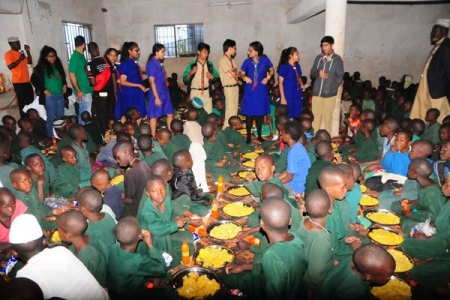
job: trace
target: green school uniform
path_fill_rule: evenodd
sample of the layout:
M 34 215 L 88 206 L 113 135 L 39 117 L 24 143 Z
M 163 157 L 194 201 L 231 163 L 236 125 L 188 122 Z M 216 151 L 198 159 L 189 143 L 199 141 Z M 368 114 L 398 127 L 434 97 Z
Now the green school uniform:
M 435 224 L 436 232 L 434 236 L 430 239 L 423 240 L 410 237 L 405 232 L 405 240 L 401 246 L 404 252 L 415 258 L 423 260 L 436 257 L 445 254 L 448 246 L 448 240 L 450 237 L 450 202 L 448 199 L 441 211 L 436 218 Z
M 293 240 L 286 242 L 279 242 L 272 244 L 268 250 L 263 255 L 262 261 L 263 279 L 262 277 L 265 299 L 306 299 L 306 290 L 303 279 L 308 264 L 304 256 L 304 245 L 300 238 L 293 234 Z
M 108 249 L 104 243 L 100 240 L 94 241 L 90 239 L 89 244 L 78 252 L 75 252 L 75 248 L 73 245 L 68 248 L 85 266 L 90 272 L 94 276 L 101 286 L 106 286 L 106 266 L 109 253 L 108 254 Z
M 183 134 L 176 134 L 172 136 L 171 141 L 179 150 L 189 150 L 191 143 L 191 141 L 187 135 Z
M 311 164 L 313 164 L 318 159 L 315 152 L 315 145 L 310 142 L 312 141 L 308 140 L 308 145 L 307 149 L 308 155 L 310 159 Z
M 174 143 L 170 142 L 161 145 L 161 147 L 165 155 L 171 164 L 172 166 L 173 164 L 173 156 L 176 152 L 180 150 Z
M 348 221 L 346 227 L 344 224 L 343 218 L 348 220 L 349 216 L 349 212 L 346 218 L 342 214 L 341 216 L 341 211 L 344 211 L 345 203 L 341 206 L 339 202 L 342 201 L 335 200 L 331 208 L 332 213 L 327 216 L 326 224 L 325 228 L 331 232 L 330 238 L 332 246 L 335 252 L 335 257 L 338 261 L 342 259 L 353 254 L 353 250 L 349 244 L 345 243 L 345 238 L 349 230 Z
M 205 110 L 204 108 L 200 108 L 199 110 L 198 108 L 198 117 L 197 121 L 202 127 L 206 122 L 208 114 Z
M 238 131 L 231 129 L 231 127 L 226 127 L 223 131 L 224 135 L 226 138 L 227 143 L 233 144 L 233 148 L 232 149 L 233 151 L 237 151 L 241 153 L 245 153 L 251 151 L 253 151 L 253 147 L 252 147 L 248 144 L 246 142 L 243 137 Z
M 413 200 L 418 199 L 418 192 L 420 187 L 416 180 L 407 179 L 404 184 L 402 188 L 402 195 L 398 196 L 393 195 L 394 189 L 392 189 L 385 191 L 379 192 L 378 196 L 379 202 L 379 208 L 391 210 L 401 215 L 401 209 L 400 200 L 404 199 Z
M 381 153 L 378 149 L 378 147 L 377 142 L 373 139 L 368 139 L 370 140 L 365 140 L 361 141 L 357 147 L 355 154 L 355 157 L 358 162 L 366 162 L 378 159 Z
M 89 158 L 89 153 L 84 142 L 82 143 L 81 147 L 74 141 L 71 146 L 75 149 L 77 156 L 77 165 L 79 174 L 80 182 L 80 187 L 89 187 L 91 186 L 90 181 L 90 179 L 93 173 L 91 164 Z
M 199 203 L 193 202 L 189 196 L 185 194 L 181 195 L 177 198 L 172 200 L 172 204 L 173 210 L 174 215 L 181 216 L 185 213 L 183 212 L 189 211 L 193 213 L 196 213 L 203 217 L 207 215 L 209 211 L 208 207 L 204 205 Z
M 327 166 L 332 165 L 333 164 L 329 161 L 318 159 L 313 163 L 308 171 L 308 175 L 306 176 L 305 191 L 305 195 L 308 195 L 312 190 L 321 188 L 319 187 L 318 178 L 319 174 L 323 168 Z
M 223 148 L 225 152 L 227 152 L 231 151 L 231 149 L 229 145 L 228 146 L 227 137 L 225 135 L 224 131 L 220 130 L 219 130 L 216 135 L 216 141 L 220 143 L 222 148 Z
M 156 160 L 162 159 L 166 159 L 166 156 L 162 153 L 158 152 L 154 152 L 151 154 L 149 154 L 142 158 L 142 161 L 144 161 L 151 167 Z
M 40 202 L 38 194 L 36 187 L 32 187 L 34 188 L 27 194 L 23 192 L 14 189 L 13 192 L 15 197 L 20 200 L 28 207 L 27 214 L 31 214 L 34 215 L 42 227 L 47 230 L 54 229 L 56 226 L 55 222 L 47 222 L 42 219 L 46 216 L 51 216 L 52 212 L 50 207 Z
M 4 187 L 14 192 L 14 189 L 10 180 L 9 176 L 11 172 L 15 170 L 20 168 L 18 164 L 14 163 L 7 163 L 3 166 L 0 166 L 0 182 L 3 186 Z
M 269 180 L 265 181 L 261 181 L 257 179 L 252 180 L 254 181 L 249 182 L 245 182 L 244 185 L 250 192 L 253 196 L 260 197 L 261 195 L 261 190 L 263 185 L 267 183 L 271 183 L 276 185 L 280 187 L 283 191 L 284 197 L 288 199 L 289 193 L 287 190 L 284 186 L 279 178 L 275 176 L 272 176 Z
M 337 266 L 331 269 L 319 285 L 317 292 L 315 295 L 314 299 L 333 299 L 338 300 L 361 299 L 370 299 L 370 286 L 369 282 L 363 281 L 359 275 L 353 271 L 351 267 L 352 257 L 348 257 L 340 262 Z
M 436 123 L 431 125 L 428 123 L 426 123 L 424 132 L 422 134 L 420 137 L 421 140 L 427 140 L 431 142 L 435 145 L 439 143 L 440 143 L 439 130 L 439 129 L 441 125 L 440 123 Z
M 73 140 L 70 136 L 67 136 L 62 139 L 59 139 L 57 143 L 57 153 L 50 158 L 51 163 L 53 164 L 56 169 L 61 163 L 62 165 L 63 161 L 60 155 L 60 149 L 64 146 L 71 146 L 72 148 Z
M 15 131 L 7 129 L 7 130 L 10 135 L 12 140 L 11 143 L 10 147 L 10 151 L 12 155 L 11 161 L 17 163 L 21 163 L 22 161 L 20 155 L 20 149 L 17 134 Z
M 109 255 L 106 270 L 106 280 L 110 295 L 117 299 L 132 299 L 135 294 L 145 291 L 145 283 L 149 281 L 153 278 L 161 278 L 165 276 L 167 271 L 165 262 L 161 252 L 156 247 L 150 248 L 141 240 L 135 253 L 120 248 L 120 244 L 114 244 L 109 250 Z
M 89 235 L 93 242 L 100 241 L 104 243 L 108 249 L 112 245 L 116 243 L 116 237 L 114 232 L 116 224 L 115 220 L 108 214 L 104 213 L 104 218 L 99 221 L 95 222 L 89 222 L 88 227 L 85 233 L 87 235 Z
M 101 146 L 103 143 L 102 133 L 101 133 L 99 125 L 96 121 L 93 121 L 83 125 L 89 135 L 89 139 L 92 139 L 92 142 L 96 144 L 96 146 Z
M 23 162 L 24 162 L 27 156 L 31 154 L 37 154 L 43 159 L 45 166 L 46 170 L 49 172 L 50 180 L 53 180 L 55 176 L 56 171 L 54 166 L 53 165 L 45 155 L 43 155 L 42 151 L 35 147 L 31 145 L 22 149 L 21 148 L 20 154 L 22 158 Z
M 161 213 L 155 206 L 147 195 L 144 194 L 141 201 L 144 202 L 142 209 L 138 214 L 138 219 L 143 229 L 149 230 L 152 234 L 154 247 L 162 251 L 167 252 L 172 255 L 173 259 L 171 267 L 174 267 L 179 265 L 181 261 L 181 246 L 183 241 L 187 241 L 190 249 L 190 253 L 194 253 L 193 240 L 192 232 L 186 231 L 179 231 L 177 223 L 174 220 L 175 216 L 172 212 L 172 204 L 170 198 L 166 196 L 164 203 L 164 212 Z
M 437 286 L 445 284 L 450 282 L 450 253 L 447 252 L 443 255 L 436 257 L 431 261 L 423 263 L 414 267 L 410 273 L 412 278 L 419 284 L 417 288 L 422 290 L 424 294 L 430 295 Z
M 80 174 L 78 170 L 77 166 L 73 166 L 64 162 L 58 167 L 55 179 L 52 184 L 52 191 L 54 195 L 63 197 L 68 198 L 74 198 L 79 189 L 80 181 Z
M 330 234 L 328 231 L 324 230 L 309 231 L 304 225 L 304 219 L 300 224 L 300 225 L 296 233 L 304 243 L 304 257 L 308 263 L 308 267 L 304 276 L 304 280 L 308 289 L 315 289 L 330 270 L 332 269 L 334 261 L 333 249 L 331 245 Z
M 50 184 L 50 177 L 48 171 L 46 170 L 44 174 L 45 181 L 44 184 L 43 188 L 44 190 L 44 199 L 48 197 L 49 196 Z M 36 180 L 32 177 L 33 186 L 37 188 L 38 184 L 37 180 Z
M 286 170 L 287 166 L 287 156 L 289 149 L 290 148 L 286 145 L 283 149 L 279 154 L 272 154 L 274 158 L 276 168 L 275 173 L 281 173 Z
M 222 175 L 225 181 L 229 181 L 231 179 L 230 172 L 237 172 L 240 168 L 239 162 L 234 165 L 226 164 L 224 168 L 215 167 L 215 163 L 222 161 L 224 156 L 227 156 L 227 159 L 231 162 L 235 162 L 233 158 L 229 155 L 226 155 L 225 149 L 221 145 L 218 141 L 214 142 L 210 142 L 205 139 L 203 147 L 207 156 L 205 163 L 207 171 L 211 172 L 213 179 L 216 181 L 220 174 Z

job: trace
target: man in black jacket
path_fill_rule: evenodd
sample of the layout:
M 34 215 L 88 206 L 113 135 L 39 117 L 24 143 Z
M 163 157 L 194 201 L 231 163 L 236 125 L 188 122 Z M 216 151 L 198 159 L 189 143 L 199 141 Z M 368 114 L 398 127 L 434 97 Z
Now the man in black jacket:
M 432 108 L 436 108 L 441 112 L 438 121 L 440 124 L 446 116 L 450 114 L 450 107 L 449 103 L 450 95 L 450 39 L 447 37 L 450 26 L 450 19 L 438 19 L 433 27 L 430 36 L 431 44 L 434 46 L 426 62 L 419 85 L 411 113 L 411 118 L 419 118 L 424 120 L 428 109 Z

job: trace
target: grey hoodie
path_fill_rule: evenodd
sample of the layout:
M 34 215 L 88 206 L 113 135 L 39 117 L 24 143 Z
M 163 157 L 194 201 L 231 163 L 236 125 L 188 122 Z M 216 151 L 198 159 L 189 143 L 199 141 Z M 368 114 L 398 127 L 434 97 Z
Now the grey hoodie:
M 343 80 L 344 73 L 343 62 L 340 56 L 334 53 L 330 60 L 324 61 L 324 57 L 327 57 L 322 54 L 316 57 L 313 65 L 311 71 L 311 77 L 315 79 L 313 89 L 313 96 L 317 96 L 325 98 L 331 97 L 337 95 L 338 88 Z M 327 79 L 323 79 L 319 77 L 319 71 L 325 68 L 325 72 L 329 75 Z

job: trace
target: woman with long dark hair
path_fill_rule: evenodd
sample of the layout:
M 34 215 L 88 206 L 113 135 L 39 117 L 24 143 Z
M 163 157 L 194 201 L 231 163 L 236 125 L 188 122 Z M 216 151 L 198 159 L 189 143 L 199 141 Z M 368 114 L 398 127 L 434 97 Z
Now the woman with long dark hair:
M 264 47 L 260 42 L 256 41 L 249 44 L 248 53 L 248 57 L 243 63 L 241 70 L 242 70 L 243 78 L 246 83 L 244 91 L 241 114 L 246 116 L 247 143 L 251 143 L 251 132 L 253 121 L 256 120 L 257 132 L 259 141 L 264 141 L 261 134 L 264 116 L 270 114 L 270 103 L 269 92 L 267 84 L 272 77 L 274 73 L 273 65 L 269 58 L 263 53 Z
M 121 88 L 120 81 L 120 74 L 118 70 L 118 66 L 116 64 L 118 56 L 118 51 L 114 48 L 108 48 L 105 52 L 104 57 L 110 65 L 111 73 L 111 79 L 113 82 L 115 103 L 108 103 L 107 108 L 107 113 L 108 119 L 119 119 L 122 117 L 117 115 L 121 114 L 120 107 L 117 110 L 117 106 L 120 105 L 119 99 L 120 95 Z
M 142 117 L 146 116 L 145 100 L 144 93 L 149 90 L 142 83 L 141 68 L 137 62 L 140 55 L 140 50 L 138 44 L 134 42 L 125 42 L 122 47 L 121 54 L 121 63 L 119 67 L 121 89 L 121 99 L 120 116 L 123 116 L 126 110 L 131 107 L 135 107 L 140 113 Z
M 302 93 L 305 89 L 301 78 L 302 74 L 301 68 L 298 62 L 300 57 L 297 48 L 293 47 L 290 47 L 283 50 L 281 54 L 279 64 L 277 68 L 279 88 L 281 100 L 281 104 L 288 106 L 289 112 L 289 117 L 293 119 L 298 118 L 302 110 Z
M 170 125 L 173 118 L 174 111 L 168 88 L 167 73 L 162 63 L 165 55 L 165 48 L 163 44 L 155 43 L 152 48 L 152 52 L 149 57 L 146 68 L 150 84 L 151 91 L 149 93 L 147 114 L 150 121 L 151 131 L 153 138 L 156 138 L 156 133 L 157 119 L 165 115 L 167 126 L 170 130 Z
M 41 50 L 39 59 L 37 64 L 33 71 L 30 81 L 31 81 L 36 91 L 36 93 L 39 97 L 40 104 L 44 104 L 47 112 L 47 119 L 46 121 L 48 134 L 49 138 L 53 136 L 53 121 L 64 117 L 64 98 L 63 94 L 66 92 L 67 84 L 65 71 L 55 49 L 46 45 Z

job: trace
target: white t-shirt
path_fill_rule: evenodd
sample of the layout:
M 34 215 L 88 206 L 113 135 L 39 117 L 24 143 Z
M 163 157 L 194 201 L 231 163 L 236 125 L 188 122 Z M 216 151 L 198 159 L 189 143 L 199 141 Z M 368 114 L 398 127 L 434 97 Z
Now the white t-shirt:
M 53 248 L 47 248 L 38 254 L 32 257 L 24 267 L 17 272 L 17 277 L 23 277 L 31 279 L 38 284 L 42 291 L 45 299 L 56 297 L 66 299 L 93 299 L 108 300 L 109 296 L 83 264 L 80 260 L 79 260 L 65 247 L 60 246 Z

